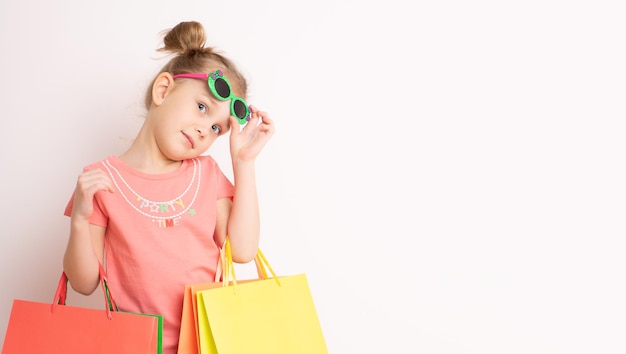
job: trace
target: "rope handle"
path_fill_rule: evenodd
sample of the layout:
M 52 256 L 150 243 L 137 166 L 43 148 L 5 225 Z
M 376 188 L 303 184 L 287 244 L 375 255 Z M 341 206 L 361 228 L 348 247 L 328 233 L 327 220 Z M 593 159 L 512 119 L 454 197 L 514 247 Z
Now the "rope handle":
M 224 287 L 228 286 L 231 282 L 236 291 L 237 281 L 234 264 L 232 258 L 232 250 L 229 237 L 227 237 L 223 246 L 221 249 L 215 276 L 215 282 L 219 282 L 221 280 L 223 288 Z M 254 262 L 256 267 L 258 279 L 264 280 L 269 279 L 268 270 L 279 286 L 281 285 L 279 279 L 263 253 L 259 248 L 254 258 Z
M 99 264 L 99 280 L 101 288 L 102 288 L 105 301 L 105 307 L 107 316 L 109 320 L 112 319 L 112 315 L 111 311 L 119 311 L 116 303 L 112 295 L 107 283 L 107 276 L 102 264 Z M 51 311 L 53 313 L 57 305 L 66 305 L 67 295 L 67 285 L 69 280 L 65 272 L 63 271 L 60 278 L 54 297 L 52 304 Z

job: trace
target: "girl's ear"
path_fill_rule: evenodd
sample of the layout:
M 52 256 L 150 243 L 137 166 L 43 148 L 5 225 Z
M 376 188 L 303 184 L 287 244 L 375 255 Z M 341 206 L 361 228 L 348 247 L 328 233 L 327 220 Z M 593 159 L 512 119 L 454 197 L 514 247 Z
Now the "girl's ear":
M 164 100 L 167 95 L 172 89 L 174 80 L 171 74 L 167 72 L 163 72 L 158 75 L 154 81 L 152 88 L 152 100 L 154 105 L 159 106 Z

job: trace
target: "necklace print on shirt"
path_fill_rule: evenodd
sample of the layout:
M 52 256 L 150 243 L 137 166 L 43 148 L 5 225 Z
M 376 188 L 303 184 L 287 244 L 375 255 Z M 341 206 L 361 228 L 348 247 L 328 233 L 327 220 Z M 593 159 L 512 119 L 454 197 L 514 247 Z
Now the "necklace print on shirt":
M 102 163 L 108 172 L 113 182 L 123 199 L 134 209 L 141 214 L 149 218 L 160 228 L 170 228 L 176 226 L 185 214 L 195 215 L 195 211 L 192 207 L 198 195 L 201 182 L 201 165 L 197 158 L 193 158 L 194 167 L 193 174 L 188 186 L 180 195 L 168 201 L 153 201 L 143 197 L 136 192 L 127 182 L 119 171 L 106 159 Z M 189 203 L 185 207 L 184 198 L 195 184 L 196 189 Z M 135 203 L 126 195 L 118 183 L 118 178 L 126 188 L 134 197 Z

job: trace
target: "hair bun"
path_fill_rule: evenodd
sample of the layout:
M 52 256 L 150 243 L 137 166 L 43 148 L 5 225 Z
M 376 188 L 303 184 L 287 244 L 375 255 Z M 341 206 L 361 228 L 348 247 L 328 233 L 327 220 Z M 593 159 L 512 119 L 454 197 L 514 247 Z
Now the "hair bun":
M 194 21 L 189 21 L 187 22 L 181 22 L 173 28 L 167 31 L 163 39 L 164 45 L 159 51 L 165 51 L 175 53 L 182 53 L 186 55 L 194 56 L 199 53 L 203 52 L 212 51 L 212 48 L 204 48 L 206 40 L 204 29 L 201 23 Z

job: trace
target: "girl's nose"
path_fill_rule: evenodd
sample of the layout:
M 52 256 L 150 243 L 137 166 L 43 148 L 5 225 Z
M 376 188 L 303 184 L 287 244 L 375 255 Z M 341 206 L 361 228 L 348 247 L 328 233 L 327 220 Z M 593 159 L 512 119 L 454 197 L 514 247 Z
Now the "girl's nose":
M 196 127 L 195 129 L 198 134 L 200 139 L 202 139 L 206 137 L 208 130 L 207 128 L 203 127 Z

